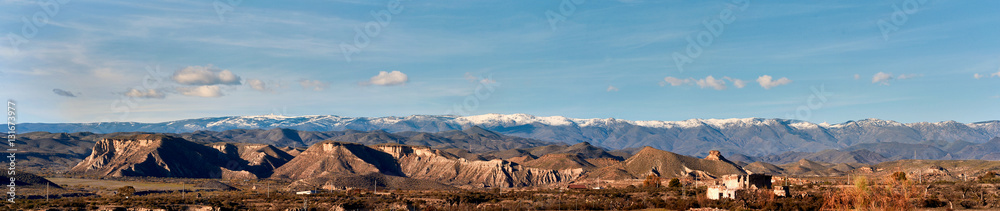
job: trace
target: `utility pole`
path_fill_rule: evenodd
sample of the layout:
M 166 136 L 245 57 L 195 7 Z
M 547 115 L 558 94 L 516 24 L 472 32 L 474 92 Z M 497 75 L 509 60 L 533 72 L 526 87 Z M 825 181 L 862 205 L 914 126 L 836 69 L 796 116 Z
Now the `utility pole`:
M 685 199 L 686 197 L 686 184 L 682 181 L 680 182 L 682 186 L 682 199 Z M 683 178 L 682 176 L 681 178 Z

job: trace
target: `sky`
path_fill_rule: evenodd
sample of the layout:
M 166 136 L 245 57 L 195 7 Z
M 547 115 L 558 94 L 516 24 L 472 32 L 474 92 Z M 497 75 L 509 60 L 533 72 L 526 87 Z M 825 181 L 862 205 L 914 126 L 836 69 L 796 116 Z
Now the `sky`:
M 1000 14 L 1000 1 L 957 1 L 909 0 L 794 2 L 740 0 L 718 1 L 596 1 L 592 0 L 514 1 L 369 1 L 353 0 L 305 1 L 179 0 L 170 1 L 0 0 L 0 97 L 15 101 L 19 122 L 159 122 L 191 118 L 274 114 L 287 116 L 320 115 L 363 117 L 426 115 L 474 115 L 491 113 L 641 120 L 671 120 L 761 117 L 835 123 L 870 118 L 910 122 L 933 122 L 953 120 L 966 123 L 1000 119 Z

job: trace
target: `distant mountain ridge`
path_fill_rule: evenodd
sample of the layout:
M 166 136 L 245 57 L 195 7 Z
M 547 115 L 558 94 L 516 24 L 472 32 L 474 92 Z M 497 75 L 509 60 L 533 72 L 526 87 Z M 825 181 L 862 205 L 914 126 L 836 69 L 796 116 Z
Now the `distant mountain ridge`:
M 417 115 L 405 117 L 341 117 L 333 115 L 289 117 L 273 115 L 255 116 L 199 118 L 158 123 L 115 122 L 109 123 L 21 123 L 18 130 L 24 132 L 38 131 L 55 132 L 92 132 L 101 133 L 122 132 L 193 133 L 197 131 L 223 131 L 237 129 L 264 129 L 283 128 L 301 131 L 338 131 L 353 130 L 364 131 L 383 130 L 390 133 L 407 131 L 424 132 L 436 132 L 467 129 L 475 126 L 502 134 L 546 141 L 572 144 L 586 142 L 612 149 L 639 148 L 646 146 L 688 155 L 703 156 L 709 150 L 719 150 L 724 152 L 754 156 L 772 155 L 791 151 L 804 152 L 816 152 L 828 149 L 842 149 L 861 144 L 889 142 L 911 144 L 940 141 L 953 142 L 985 143 L 992 138 L 1000 136 L 1000 121 L 988 121 L 964 124 L 953 121 L 930 123 L 901 123 L 889 120 L 867 119 L 836 124 L 818 124 L 795 120 L 754 118 L 730 119 L 693 119 L 681 121 L 637 121 L 613 119 L 580 119 L 557 116 L 549 117 L 540 117 L 524 114 L 487 114 L 474 116 L 437 116 Z

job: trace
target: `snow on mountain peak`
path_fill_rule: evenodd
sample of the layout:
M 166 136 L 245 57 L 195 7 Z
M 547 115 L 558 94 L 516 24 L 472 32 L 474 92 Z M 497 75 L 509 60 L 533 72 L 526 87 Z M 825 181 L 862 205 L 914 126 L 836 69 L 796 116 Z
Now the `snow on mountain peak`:
M 714 119 L 700 120 L 703 122 L 714 127 L 719 128 L 724 128 L 728 126 L 741 126 L 754 125 L 762 123 L 764 119 L 760 118 L 731 118 L 729 119 Z
M 867 119 L 861 120 L 856 122 L 856 123 L 861 124 L 884 127 L 887 126 L 904 126 L 903 124 L 895 121 L 889 120 L 885 120 L 873 118 L 869 118 Z
M 817 124 L 809 122 L 803 121 L 796 121 L 798 122 L 793 122 L 788 125 L 797 129 L 813 129 L 823 127 L 827 127 L 830 125 L 826 123 Z
M 560 116 L 538 117 L 532 115 L 524 114 L 483 114 L 485 115 L 480 115 L 460 117 L 453 119 L 456 121 L 476 125 L 502 125 L 506 126 L 521 125 L 536 123 L 546 124 L 547 125 L 562 126 L 574 124 L 576 123 L 568 118 Z
M 839 128 L 851 126 L 862 126 L 885 127 L 896 127 L 907 126 L 903 124 L 895 121 L 878 119 L 874 118 L 869 118 L 861 120 L 853 121 L 849 121 L 842 123 L 831 125 L 830 124 L 829 128 Z
M 444 122 L 450 124 L 466 126 L 505 127 L 534 124 L 553 126 L 600 127 L 614 127 L 618 125 L 629 125 L 652 128 L 693 128 L 706 126 L 718 129 L 771 125 L 784 125 L 797 129 L 835 129 L 847 127 L 916 127 L 920 126 L 943 127 L 951 127 L 962 125 L 989 131 L 1000 131 L 1000 121 L 991 121 L 966 124 L 950 121 L 946 121 L 934 123 L 909 123 L 905 124 L 894 121 L 871 118 L 835 124 L 823 123 L 815 123 L 798 120 L 755 118 L 707 119 L 691 119 L 676 121 L 645 120 L 639 121 L 608 118 L 594 118 L 588 119 L 570 118 L 562 116 L 553 116 L 543 117 L 520 113 L 516 114 L 500 114 L 492 113 L 488 114 L 465 116 L 439 115 L 414 115 L 402 117 L 343 117 L 332 115 L 289 116 L 271 114 L 267 115 L 205 118 L 174 121 L 168 124 L 183 123 L 185 129 L 196 130 L 217 130 L 239 128 L 247 129 L 258 128 L 273 128 L 277 127 L 290 128 L 305 126 L 312 128 L 341 128 L 351 125 L 356 128 L 358 124 L 367 125 L 360 128 L 381 128 L 404 122 Z

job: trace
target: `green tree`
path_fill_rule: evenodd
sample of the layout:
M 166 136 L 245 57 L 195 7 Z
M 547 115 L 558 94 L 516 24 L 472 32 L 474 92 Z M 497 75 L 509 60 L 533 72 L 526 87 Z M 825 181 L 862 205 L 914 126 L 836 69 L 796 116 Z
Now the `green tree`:
M 667 187 L 672 188 L 676 188 L 681 187 L 681 184 L 678 178 L 673 178 L 669 180 L 668 185 Z
M 902 172 L 896 172 L 892 174 L 892 178 L 897 181 L 905 181 L 907 180 L 906 173 Z
M 132 186 L 125 186 L 117 189 L 117 194 L 120 196 L 125 197 L 129 197 L 134 195 L 136 191 L 136 189 Z

